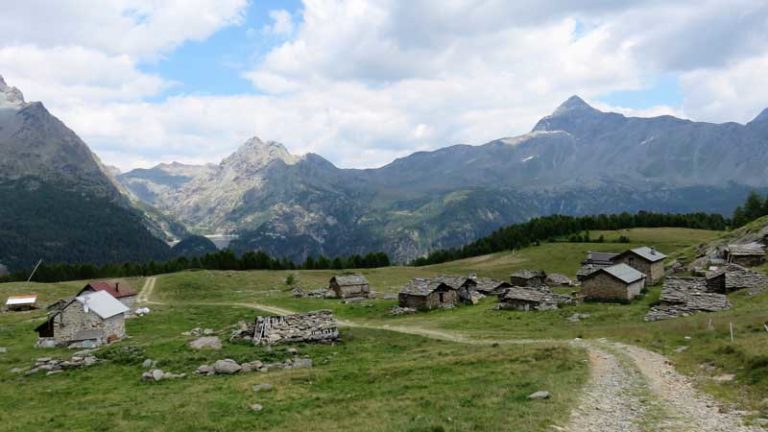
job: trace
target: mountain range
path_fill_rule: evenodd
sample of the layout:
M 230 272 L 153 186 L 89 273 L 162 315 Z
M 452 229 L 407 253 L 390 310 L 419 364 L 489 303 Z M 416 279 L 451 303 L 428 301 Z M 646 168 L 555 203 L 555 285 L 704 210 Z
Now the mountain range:
M 644 210 L 663 211 L 711 211 L 729 214 L 752 188 L 768 187 L 768 110 L 746 125 L 700 123 L 673 117 L 637 118 L 599 111 L 574 95 L 549 115 L 539 121 L 528 135 L 499 139 L 480 146 L 456 145 L 429 152 L 418 152 L 377 169 L 340 169 L 317 154 L 292 155 L 282 144 L 251 138 L 217 166 L 185 167 L 161 165 L 149 170 L 129 172 L 118 178 L 138 196 L 148 196 L 134 186 L 139 179 L 145 188 L 163 192 L 147 198 L 147 202 L 179 220 L 196 233 L 240 233 L 230 247 L 240 250 L 260 249 L 277 256 L 289 256 L 299 260 L 309 255 L 341 255 L 383 250 L 399 261 L 407 261 L 434 249 L 463 245 L 501 226 L 544 214 L 586 214 Z
M 163 259 L 174 255 L 162 240 L 180 239 L 193 234 L 238 234 L 229 246 L 237 251 L 258 250 L 299 261 L 313 255 L 338 256 L 385 250 L 395 261 L 406 262 L 435 249 L 462 245 L 485 235 L 499 227 L 541 215 L 557 213 L 575 215 L 629 211 L 703 211 L 729 214 L 751 189 L 768 187 L 768 109 L 746 125 L 734 123 L 716 124 L 689 121 L 672 117 L 636 118 L 599 111 L 574 95 L 537 123 L 529 134 L 495 140 L 482 145 L 456 145 L 429 152 L 418 152 L 376 169 L 341 169 L 317 154 L 293 155 L 280 143 L 251 138 L 218 164 L 197 166 L 172 163 L 120 173 L 103 165 L 80 138 L 46 110 L 40 102 L 26 103 L 20 91 L 0 81 L 0 201 L 7 204 L 0 207 L 0 262 L 14 268 L 32 265 L 36 259 L 100 263 L 130 260 Z

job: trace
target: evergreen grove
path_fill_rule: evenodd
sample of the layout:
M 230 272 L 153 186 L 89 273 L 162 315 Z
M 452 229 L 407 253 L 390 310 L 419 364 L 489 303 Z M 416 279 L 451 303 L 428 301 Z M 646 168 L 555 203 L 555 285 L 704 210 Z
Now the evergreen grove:
M 643 227 L 678 227 L 717 230 L 725 230 L 728 226 L 728 220 L 719 214 L 695 213 L 681 214 L 641 212 L 635 214 L 625 213 L 609 215 L 604 214 L 593 216 L 570 216 L 556 215 L 534 218 L 524 223 L 510 225 L 499 229 L 487 236 L 462 247 L 431 252 L 427 257 L 415 259 L 411 265 L 420 266 L 435 264 L 498 252 L 523 248 L 545 241 L 553 241 L 589 230 L 613 230 Z
M 58 282 L 58 281 L 155 275 L 195 269 L 216 270 L 257 270 L 334 269 L 338 270 L 383 267 L 390 266 L 390 259 L 385 253 L 379 252 L 330 259 L 326 257 L 308 257 L 303 264 L 297 264 L 287 258 L 275 259 L 260 251 L 251 251 L 238 256 L 231 250 L 222 250 L 199 257 L 182 257 L 163 262 L 108 264 L 100 266 L 89 264 L 41 264 L 31 280 L 38 282 Z M 26 280 L 31 270 L 15 273 L 6 278 L 9 280 L 18 281 Z

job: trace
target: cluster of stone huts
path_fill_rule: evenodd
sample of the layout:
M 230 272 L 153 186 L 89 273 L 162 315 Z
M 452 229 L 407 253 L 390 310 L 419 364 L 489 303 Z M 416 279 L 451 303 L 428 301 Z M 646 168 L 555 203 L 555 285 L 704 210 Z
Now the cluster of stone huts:
M 124 283 L 116 282 L 96 282 L 87 285 L 71 297 L 61 299 L 48 306 L 47 320 L 34 329 L 38 334 L 38 347 L 51 347 L 90 348 L 119 340 L 125 337 L 125 317 L 134 305 L 137 293 Z
M 667 256 L 654 248 L 645 246 L 628 250 L 622 253 L 594 252 L 589 252 L 580 269 L 577 273 L 577 277 L 581 284 L 581 295 L 585 300 L 630 301 L 640 295 L 647 284 L 652 285 L 661 281 L 664 277 L 664 261 Z

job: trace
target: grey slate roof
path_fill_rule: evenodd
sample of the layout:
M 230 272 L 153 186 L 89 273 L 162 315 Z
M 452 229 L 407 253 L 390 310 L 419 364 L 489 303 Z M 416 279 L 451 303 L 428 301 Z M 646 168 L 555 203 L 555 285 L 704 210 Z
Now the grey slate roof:
M 459 276 L 455 276 L 441 275 L 430 279 L 433 281 L 441 282 L 454 288 L 458 289 L 465 285 L 472 286 L 476 285 L 478 283 L 476 281 L 470 278 Z
M 581 263 L 585 265 L 589 264 L 593 264 L 607 266 L 613 264 L 612 260 L 619 255 L 618 253 L 608 252 L 599 252 L 589 251 L 587 254 L 587 258 Z
M 765 251 L 764 246 L 758 243 L 754 242 L 753 243 L 741 244 L 734 244 L 728 245 L 728 251 L 729 255 L 742 256 L 765 256 Z
M 499 296 L 499 300 L 502 301 L 514 300 L 541 303 L 549 302 L 554 303 L 551 293 L 544 291 L 526 287 L 511 287 L 505 289 Z
M 498 292 L 504 288 L 511 287 L 511 284 L 507 282 L 484 278 L 475 279 L 476 285 L 474 288 L 477 291 L 483 293 L 489 293 Z
M 642 247 L 636 248 L 624 253 L 632 253 L 650 262 L 657 262 L 665 259 L 667 256 L 654 248 L 644 246 Z
M 434 292 L 439 288 L 447 290 L 456 290 L 456 288 L 439 281 L 433 279 L 415 278 L 408 282 L 400 292 L 400 294 L 419 296 L 426 296 Z
M 366 285 L 369 283 L 363 275 L 340 275 L 338 276 L 334 276 L 336 283 L 340 286 L 349 286 L 362 285 Z
M 604 272 L 626 283 L 633 283 L 641 279 L 646 278 L 644 274 L 629 266 L 625 264 L 619 264 L 609 267 L 602 268 L 592 274 L 600 272 Z

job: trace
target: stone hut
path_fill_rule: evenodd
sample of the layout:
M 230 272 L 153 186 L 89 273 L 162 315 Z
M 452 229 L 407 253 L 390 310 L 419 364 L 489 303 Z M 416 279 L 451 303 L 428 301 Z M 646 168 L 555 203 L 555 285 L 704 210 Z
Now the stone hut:
M 136 302 L 137 294 L 125 281 L 98 281 L 96 282 L 91 282 L 78 292 L 78 296 L 88 293 L 102 291 L 106 292 L 130 309 L 134 308 Z
M 453 276 L 447 276 L 443 275 L 432 278 L 432 281 L 442 283 L 456 289 L 459 297 L 459 301 L 466 304 L 473 304 L 472 295 L 473 291 L 476 291 L 477 281 L 471 277 Z
M 420 310 L 429 310 L 438 308 L 451 307 L 456 306 L 459 302 L 459 296 L 458 289 L 443 282 L 429 279 L 417 278 L 407 283 L 398 295 L 399 306 Z
M 574 282 L 568 277 L 562 274 L 554 273 L 548 273 L 546 279 L 546 284 L 549 286 L 572 287 L 574 286 Z
M 722 294 L 707 292 L 708 282 L 704 277 L 669 277 L 664 282 L 658 306 L 653 306 L 645 317 L 646 321 L 653 321 L 689 315 L 698 312 L 715 312 L 729 309 L 730 305 L 726 296 Z
M 512 287 L 504 289 L 498 296 L 499 300 L 499 309 L 511 310 L 532 311 L 550 310 L 557 309 L 558 302 L 551 292 L 537 288 L 523 287 Z
M 647 280 L 650 285 L 656 284 L 664 278 L 664 262 L 666 255 L 651 247 L 640 247 L 623 252 L 613 259 L 615 264 L 623 263 L 637 270 L 647 276 Z
M 581 293 L 586 300 L 629 301 L 640 295 L 645 285 L 646 276 L 640 272 L 626 264 L 619 264 L 612 266 L 599 269 L 585 277 L 582 283 Z
M 497 295 L 501 293 L 504 289 L 512 287 L 511 283 L 507 282 L 484 278 L 475 279 L 476 284 L 474 290 L 484 295 Z
M 28 294 L 26 295 L 21 295 L 9 296 L 6 301 L 5 306 L 5 311 L 22 311 L 36 309 L 37 307 L 37 294 Z
M 370 294 L 370 287 L 368 282 L 364 276 L 357 274 L 353 275 L 340 275 L 332 277 L 329 282 L 329 290 L 334 292 L 337 298 L 368 298 Z
M 705 274 L 708 292 L 713 292 L 722 294 L 726 294 L 743 289 L 747 289 L 752 294 L 765 290 L 768 286 L 768 276 L 762 273 L 748 269 L 738 264 L 727 264 L 714 271 L 709 272 Z
M 97 291 L 76 296 L 60 307 L 51 311 L 47 320 L 35 329 L 40 339 L 37 344 L 44 346 L 93 347 L 125 338 L 125 314 L 129 309 L 105 291 Z
M 510 276 L 510 281 L 513 286 L 526 287 L 537 287 L 546 286 L 546 280 L 547 276 L 545 272 L 540 270 L 521 270 L 514 273 Z
M 330 309 L 305 313 L 280 316 L 257 316 L 252 339 L 255 345 L 271 345 L 275 344 L 308 342 L 317 343 L 329 343 L 339 339 L 338 326 Z
M 609 267 L 615 264 L 612 260 L 620 254 L 612 252 L 602 252 L 588 251 L 586 259 L 581 262 L 582 266 L 576 275 L 578 281 L 582 281 L 588 275 L 601 268 Z
M 765 262 L 765 250 L 763 245 L 759 243 L 753 242 L 754 243 L 740 244 L 731 244 L 726 247 L 723 252 L 723 258 L 729 263 L 737 264 L 746 267 L 759 266 Z

